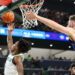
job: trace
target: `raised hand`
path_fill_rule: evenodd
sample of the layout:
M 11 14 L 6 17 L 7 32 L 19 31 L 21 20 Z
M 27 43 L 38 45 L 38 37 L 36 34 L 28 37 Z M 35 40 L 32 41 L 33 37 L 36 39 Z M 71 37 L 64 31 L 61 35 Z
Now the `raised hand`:
M 14 23 L 10 23 L 8 26 L 8 31 L 12 32 L 14 28 L 15 28 Z
M 33 13 L 32 11 L 28 11 L 25 15 L 28 17 L 25 19 L 30 20 L 36 19 L 37 14 Z

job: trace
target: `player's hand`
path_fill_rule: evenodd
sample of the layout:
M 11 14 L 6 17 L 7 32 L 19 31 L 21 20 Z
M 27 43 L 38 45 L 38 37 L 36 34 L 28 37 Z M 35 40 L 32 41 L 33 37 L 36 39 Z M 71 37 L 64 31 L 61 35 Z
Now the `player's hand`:
M 14 23 L 10 23 L 8 26 L 8 31 L 12 32 L 14 28 L 15 28 Z
M 28 17 L 25 19 L 30 20 L 36 19 L 37 14 L 36 14 L 31 11 L 27 12 L 25 15 Z

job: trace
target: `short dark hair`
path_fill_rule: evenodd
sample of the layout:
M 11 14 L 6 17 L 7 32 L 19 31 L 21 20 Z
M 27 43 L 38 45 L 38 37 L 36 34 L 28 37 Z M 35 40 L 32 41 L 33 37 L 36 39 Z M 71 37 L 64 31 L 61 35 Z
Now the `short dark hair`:
M 20 53 L 24 53 L 28 52 L 31 48 L 31 43 L 28 41 L 22 38 L 21 38 L 18 43 L 19 54 Z
M 71 68 L 75 67 L 75 63 L 72 63 L 71 66 Z
M 75 21 L 75 15 L 71 15 L 69 18 L 69 20 L 71 20 Z

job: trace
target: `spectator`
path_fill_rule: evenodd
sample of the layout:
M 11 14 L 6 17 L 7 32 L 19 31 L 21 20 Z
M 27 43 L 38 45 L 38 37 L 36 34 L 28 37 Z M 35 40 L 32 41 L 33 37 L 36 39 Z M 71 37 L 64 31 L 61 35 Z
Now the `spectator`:
M 54 66 L 54 70 L 57 70 L 57 66 Z
M 72 64 L 71 65 L 71 75 L 75 75 L 75 63 L 74 63 Z
M 54 70 L 54 67 L 53 69 L 51 65 L 50 65 L 47 70 L 50 71 L 50 70 Z
M 64 70 L 62 66 L 61 65 L 59 69 L 60 71 Z
M 41 59 L 44 60 L 45 59 L 42 55 Z
M 64 60 L 67 60 L 66 56 L 65 58 L 64 56 Z
M 63 60 L 62 56 L 61 58 L 60 56 L 59 60 Z
M 35 61 L 33 57 L 32 56 L 31 63 L 31 68 L 35 68 Z
M 44 68 L 41 68 L 41 75 L 48 75 L 48 74 L 47 70 L 44 70 Z
M 64 70 L 68 71 L 66 70 L 68 70 L 66 66 L 65 65 Z
M 32 60 L 32 56 L 29 54 L 27 58 L 30 62 Z
M 38 57 L 36 57 L 34 65 L 35 65 L 35 68 L 40 68 L 40 62 Z
M 28 67 L 26 66 L 28 65 L 24 64 L 24 68 Z
M 51 56 L 48 56 L 48 59 L 51 59 Z

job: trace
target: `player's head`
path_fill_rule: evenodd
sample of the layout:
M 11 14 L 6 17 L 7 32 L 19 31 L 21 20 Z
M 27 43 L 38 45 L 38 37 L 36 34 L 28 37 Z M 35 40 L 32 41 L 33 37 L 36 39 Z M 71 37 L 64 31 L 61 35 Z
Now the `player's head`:
M 12 52 L 13 54 L 24 53 L 28 52 L 31 48 L 31 46 L 30 42 L 27 41 L 23 39 L 21 39 L 15 43 L 12 48 Z
M 75 63 L 74 63 L 72 64 L 71 65 L 71 75 L 75 75 Z
M 75 15 L 71 15 L 69 18 L 69 20 L 75 21 Z
M 74 26 L 75 28 L 75 15 L 72 15 L 69 17 L 68 26 L 73 28 Z

